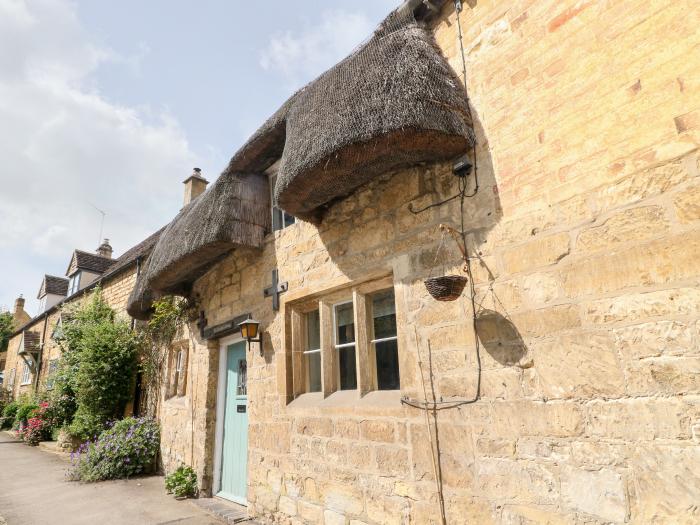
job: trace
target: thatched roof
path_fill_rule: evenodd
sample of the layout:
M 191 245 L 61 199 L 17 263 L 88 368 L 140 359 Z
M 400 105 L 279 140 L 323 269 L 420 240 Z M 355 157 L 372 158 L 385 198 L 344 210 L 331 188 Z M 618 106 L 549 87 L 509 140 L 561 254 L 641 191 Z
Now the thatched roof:
M 161 293 L 182 293 L 190 282 L 200 275 L 206 267 L 236 246 L 260 247 L 266 232 L 270 229 L 271 218 L 267 178 L 263 175 L 228 172 L 221 175 L 213 187 L 187 205 L 163 231 L 139 278 L 130 298 L 127 310 L 134 317 L 143 319 L 148 316 L 154 296 L 153 291 Z
M 295 95 L 284 118 L 286 131 L 275 191 L 275 198 L 279 206 L 287 212 L 303 219 L 312 219 L 333 200 L 349 194 L 378 175 L 391 170 L 420 163 L 447 160 L 466 152 L 473 139 L 470 125 L 467 121 L 467 99 L 465 90 L 436 47 L 432 33 L 415 20 L 411 12 L 397 10 L 384 20 L 371 39 L 349 56 Z
M 238 151 L 213 187 L 185 208 L 164 231 L 150 258 L 147 270 L 141 277 L 130 300 L 129 313 L 139 319 L 147 316 L 153 294 L 182 291 L 204 268 L 236 246 L 259 246 L 269 226 L 268 182 L 263 172 L 279 159 L 274 199 L 283 210 L 302 219 L 316 220 L 333 201 L 349 194 L 375 177 L 388 171 L 425 162 L 443 161 L 464 154 L 473 142 L 466 92 L 434 42 L 432 32 L 416 20 L 416 13 L 426 9 L 422 3 L 414 2 L 392 12 L 382 23 L 371 38 L 348 57 L 292 96 Z

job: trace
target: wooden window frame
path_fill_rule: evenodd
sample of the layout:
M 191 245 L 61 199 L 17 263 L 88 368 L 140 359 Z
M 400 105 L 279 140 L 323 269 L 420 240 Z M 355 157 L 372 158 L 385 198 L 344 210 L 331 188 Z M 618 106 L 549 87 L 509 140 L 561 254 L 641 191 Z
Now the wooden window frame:
M 357 389 L 344 392 L 355 392 L 361 397 L 372 391 L 377 391 L 377 379 L 375 343 L 391 339 L 399 341 L 398 315 L 396 336 L 379 340 L 375 340 L 372 313 L 372 297 L 376 294 L 391 289 L 395 292 L 393 278 L 389 276 L 380 279 L 347 286 L 339 290 L 302 299 L 289 303 L 285 307 L 289 309 L 288 318 L 288 328 L 291 335 L 287 341 L 291 346 L 290 372 L 288 376 L 291 381 L 291 387 L 288 391 L 290 400 L 306 394 L 310 394 L 304 358 L 307 343 L 305 315 L 317 309 L 319 313 L 321 366 L 321 391 L 325 399 L 340 390 L 339 349 L 337 344 L 336 307 L 343 304 L 353 303 Z
M 24 362 L 24 367 L 22 371 L 22 374 L 20 382 L 20 386 L 24 386 L 28 385 L 32 383 L 32 377 L 31 368 L 29 364 L 25 361 Z

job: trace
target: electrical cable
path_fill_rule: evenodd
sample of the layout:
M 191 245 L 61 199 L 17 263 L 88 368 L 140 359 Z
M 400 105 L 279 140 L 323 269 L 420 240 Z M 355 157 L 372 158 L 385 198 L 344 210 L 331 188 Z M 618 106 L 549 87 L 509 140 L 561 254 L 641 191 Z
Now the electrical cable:
M 427 399 L 423 402 L 406 397 L 401 399 L 401 403 L 416 408 L 424 410 L 444 410 L 451 409 L 474 403 L 480 399 L 482 368 L 480 352 L 480 344 L 477 330 L 478 324 L 476 298 L 476 293 L 471 264 L 472 257 L 464 256 L 465 263 L 470 289 L 470 299 L 472 310 L 472 324 L 475 342 L 475 352 L 477 364 L 477 381 L 475 395 L 469 399 L 455 399 L 448 401 L 436 401 L 428 402 Z M 464 209 L 465 198 L 475 197 L 479 189 L 476 149 L 476 139 L 472 144 L 473 171 L 475 182 L 474 189 L 470 194 L 466 194 L 467 182 L 466 177 L 459 177 L 458 185 L 459 193 L 441 202 L 430 205 L 419 211 L 414 211 L 409 204 L 409 211 L 415 214 L 444 204 L 460 196 L 460 232 L 465 254 L 468 253 L 467 246 L 467 235 L 465 230 Z M 464 85 L 466 90 L 467 81 L 466 62 L 464 53 L 463 36 L 461 25 L 460 16 L 462 9 L 462 4 L 460 0 L 454 0 L 455 6 L 463 69 Z M 469 97 L 467 95 L 467 110 L 472 128 L 474 124 Z

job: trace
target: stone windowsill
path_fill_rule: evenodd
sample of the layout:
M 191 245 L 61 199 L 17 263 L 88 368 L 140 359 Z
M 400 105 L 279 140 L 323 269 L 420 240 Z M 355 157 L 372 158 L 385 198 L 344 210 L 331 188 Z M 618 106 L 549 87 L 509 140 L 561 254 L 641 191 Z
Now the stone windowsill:
M 361 410 L 366 409 L 370 411 L 378 410 L 402 410 L 401 397 L 401 391 L 397 390 L 387 391 L 372 391 L 361 397 L 357 390 L 345 390 L 335 392 L 325 398 L 321 392 L 302 394 L 287 405 L 287 410 L 295 412 L 300 411 L 311 411 L 318 412 L 331 411 L 335 412 L 339 409 Z

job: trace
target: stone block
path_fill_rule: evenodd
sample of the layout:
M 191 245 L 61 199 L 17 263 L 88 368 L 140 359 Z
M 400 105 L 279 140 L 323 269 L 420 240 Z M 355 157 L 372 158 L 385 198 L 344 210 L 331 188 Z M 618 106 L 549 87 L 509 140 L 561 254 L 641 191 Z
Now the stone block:
M 588 415 L 586 429 L 586 434 L 590 436 L 628 440 L 681 439 L 689 439 L 690 416 L 688 412 L 688 406 L 678 399 L 650 398 L 634 398 L 614 401 L 592 401 L 587 406 Z
M 402 448 L 387 446 L 381 446 L 375 448 L 375 457 L 377 469 L 380 473 L 401 476 L 405 476 L 409 471 L 409 466 L 408 451 Z
M 280 496 L 278 507 L 279 511 L 283 513 L 287 516 L 292 517 L 297 515 L 297 501 L 291 498 L 284 496 Z
M 700 507 L 698 503 L 698 472 L 700 472 L 700 449 L 697 445 L 689 446 L 656 445 L 650 444 L 636 447 L 630 457 L 628 465 L 632 469 L 633 489 L 631 500 L 631 520 L 637 523 L 669 523 L 690 525 L 700 522 Z
M 361 487 L 351 484 L 346 484 L 328 483 L 320 487 L 322 500 L 326 508 L 339 513 L 355 515 L 361 515 L 364 509 L 364 500 Z
M 512 440 L 493 438 L 487 438 L 483 437 L 476 440 L 476 453 L 481 456 L 506 458 L 513 457 L 515 452 L 515 442 Z
M 323 515 L 324 519 L 323 525 L 346 525 L 346 519 L 344 515 L 330 510 L 325 510 Z
M 511 274 L 523 271 L 534 270 L 541 267 L 557 263 L 570 252 L 570 238 L 568 233 L 560 233 L 534 239 L 522 245 L 505 251 L 503 255 L 503 263 L 507 272 Z
M 372 463 L 372 456 L 371 449 L 368 445 L 356 444 L 352 443 L 348 448 L 348 464 L 353 466 L 355 468 L 360 470 L 369 468 Z
M 553 506 L 545 507 L 530 505 L 508 505 L 503 508 L 501 525 L 571 525 L 576 523 L 573 518 L 565 516 Z
M 644 320 L 651 318 L 690 315 L 700 310 L 700 290 L 696 286 L 679 288 L 642 293 L 634 293 L 585 303 L 583 309 L 583 317 L 586 324 L 600 325 L 601 324 L 625 321 L 627 323 Z
M 677 321 L 665 320 L 640 324 L 613 330 L 616 346 L 626 360 L 636 360 L 649 357 L 669 356 L 674 355 L 678 356 L 683 355 L 687 356 L 700 354 L 700 324 L 696 321 Z
M 367 498 L 367 514 L 368 520 L 372 523 L 379 523 L 383 525 L 403 525 L 406 521 L 409 510 L 409 502 L 404 497 L 373 495 Z
M 499 368 L 490 370 L 482 370 L 481 381 L 481 394 L 484 399 L 490 398 L 510 400 L 516 400 L 522 398 L 521 378 L 522 370 L 518 368 Z M 469 393 L 463 390 L 462 396 L 467 397 Z M 471 381 L 466 385 L 471 386 Z M 442 386 L 440 391 L 443 392 Z
M 331 419 L 327 418 L 311 418 L 307 417 L 305 418 L 299 418 L 296 422 L 296 432 L 304 435 L 329 437 L 333 435 L 333 423 Z
M 681 223 L 689 223 L 700 219 L 700 184 L 678 193 L 673 202 L 676 215 Z
M 499 401 L 493 403 L 490 408 L 488 419 L 470 421 L 470 425 L 478 435 L 495 435 L 505 438 L 514 438 L 527 436 L 568 437 L 580 435 L 583 431 L 584 425 L 581 407 L 572 402 L 555 402 L 521 401 L 510 402 Z
M 533 306 L 540 307 L 550 303 L 560 298 L 562 294 L 561 284 L 559 281 L 558 274 L 554 272 L 549 272 L 545 273 L 535 273 L 524 276 L 522 280 L 522 286 L 523 294 L 528 303 Z
M 517 440 L 516 453 L 517 458 L 541 461 L 563 462 L 567 462 L 572 454 L 568 443 L 563 441 L 544 438 L 530 438 L 524 437 Z
M 587 295 L 605 293 L 623 289 L 628 287 L 658 285 L 680 281 L 700 275 L 700 257 L 696 257 L 700 250 L 700 230 L 635 245 L 593 258 L 581 260 L 573 264 L 568 265 L 563 273 L 563 287 L 567 297 L 576 298 Z
M 688 180 L 689 176 L 682 160 L 677 160 L 649 169 L 636 172 L 623 178 L 611 185 L 603 186 L 592 194 L 591 199 L 598 211 L 603 211 L 639 201 L 666 192 Z
M 530 346 L 530 352 L 534 359 L 534 369 L 537 374 L 541 391 L 545 398 L 551 399 L 570 398 L 587 398 L 599 396 L 615 396 L 624 390 L 624 379 L 622 370 L 618 363 L 615 351 L 615 341 L 612 334 L 605 332 L 588 333 L 582 332 L 569 335 L 565 335 L 539 342 L 533 342 Z
M 323 509 L 320 505 L 316 505 L 303 500 L 299 500 L 298 505 L 299 513 L 299 517 L 304 520 L 308 523 L 315 525 L 323 525 Z
M 395 427 L 394 423 L 380 420 L 364 420 L 360 422 L 361 437 L 366 440 L 391 443 L 395 441 Z
M 626 368 L 626 378 L 628 394 L 636 395 L 679 394 L 700 393 L 700 357 L 671 357 L 649 358 L 629 363 Z
M 334 434 L 338 437 L 344 439 L 357 439 L 359 436 L 359 425 L 357 420 L 349 419 L 339 419 L 334 420 Z
M 565 505 L 577 511 L 595 516 L 607 522 L 623 523 L 627 515 L 627 501 L 625 483 L 619 472 L 606 468 L 595 470 L 578 469 L 570 467 L 563 467 L 561 475 L 561 486 L 562 498 Z
M 669 225 L 661 206 L 645 206 L 624 210 L 613 215 L 599 225 L 592 226 L 582 231 L 579 235 L 576 242 L 576 251 L 584 253 L 613 249 L 620 244 L 636 241 L 643 241 L 660 235 L 668 231 Z
M 557 332 L 579 327 L 581 323 L 579 312 L 579 307 L 576 305 L 557 305 L 536 310 L 532 310 L 522 313 L 512 315 L 511 318 L 514 325 L 522 336 L 529 336 L 536 337 L 547 336 Z
M 476 463 L 476 472 L 475 481 L 479 491 L 487 498 L 491 500 L 497 500 L 509 503 L 527 503 L 550 504 L 556 503 L 559 498 L 559 482 L 554 472 L 544 465 L 536 463 L 506 459 L 497 459 L 483 458 Z

